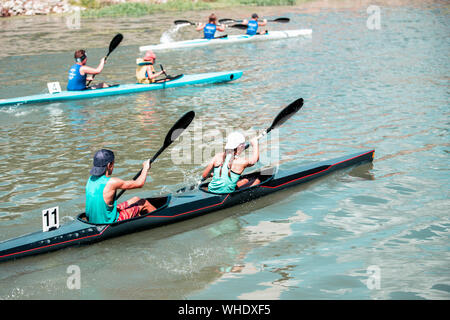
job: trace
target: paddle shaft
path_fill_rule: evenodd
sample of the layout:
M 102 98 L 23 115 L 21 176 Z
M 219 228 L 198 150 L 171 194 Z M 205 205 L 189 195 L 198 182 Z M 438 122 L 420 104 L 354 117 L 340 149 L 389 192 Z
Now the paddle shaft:
M 149 161 L 150 164 L 154 162 L 160 154 L 176 140 L 181 134 L 190 124 L 195 116 L 195 112 L 193 111 L 188 112 L 174 124 L 166 136 L 163 145 Z M 139 178 L 142 173 L 142 168 L 133 178 L 134 181 Z M 116 201 L 127 189 L 122 189 L 119 193 L 115 198 Z
M 270 19 L 266 21 L 269 22 L 273 22 L 286 23 L 290 21 L 290 19 L 289 18 L 281 17 L 282 18 Z M 226 18 L 227 19 L 221 19 L 220 18 L 219 23 L 231 23 L 231 22 L 235 23 L 239 23 L 245 21 L 243 20 L 238 20 Z
M 93 76 L 92 74 L 92 77 L 88 82 L 86 85 L 87 88 L 94 79 L 96 75 L 95 73 Z M 105 56 L 104 61 L 105 64 L 108 57 L 111 52 L 107 52 L 109 53 Z
M 109 56 L 118 46 L 123 39 L 123 35 L 119 33 L 112 39 L 109 46 L 109 50 L 107 54 L 104 59 L 105 64 L 106 62 L 106 61 Z M 95 73 L 85 86 L 88 87 L 95 77 Z

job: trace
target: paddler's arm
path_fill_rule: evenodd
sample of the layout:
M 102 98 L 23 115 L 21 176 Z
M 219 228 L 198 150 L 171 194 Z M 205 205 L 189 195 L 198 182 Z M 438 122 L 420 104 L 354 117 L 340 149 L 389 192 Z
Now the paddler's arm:
M 263 26 L 267 25 L 267 19 L 263 19 L 263 21 L 262 22 L 258 21 L 258 24 L 259 26 Z
M 101 73 L 104 67 L 105 62 L 105 58 L 102 58 L 97 68 L 93 68 L 88 66 L 82 66 L 80 69 L 80 71 L 81 75 L 90 74 L 97 74 Z
M 202 176 L 203 179 L 207 179 L 208 177 L 212 176 L 211 172 L 213 169 L 216 162 L 223 158 L 223 153 L 218 153 L 220 154 L 216 154 L 208 164 L 204 170 Z
M 143 168 L 139 177 L 135 180 L 130 180 L 126 181 L 119 178 L 112 177 L 108 182 L 105 187 L 104 192 L 104 196 L 105 200 L 109 196 L 112 198 L 118 188 L 124 190 L 140 188 L 144 186 L 150 166 L 148 159 L 143 164 Z
M 158 72 L 152 73 L 151 69 L 149 68 L 151 67 L 147 67 L 147 74 L 149 79 L 154 79 L 163 74 L 165 70 L 162 70 Z
M 199 23 L 198 24 L 196 28 L 196 31 L 200 31 L 204 29 L 203 28 L 205 27 L 205 24 Z
M 225 30 L 226 25 L 219 24 L 218 26 L 217 24 L 217 30 L 221 32 L 224 32 Z
M 258 138 L 256 137 L 251 140 L 250 141 L 253 151 L 252 155 L 248 161 L 248 166 L 252 166 L 256 164 L 259 160 L 259 147 Z
M 207 179 L 209 177 L 214 166 L 214 158 L 206 167 L 203 172 L 202 177 L 203 179 Z

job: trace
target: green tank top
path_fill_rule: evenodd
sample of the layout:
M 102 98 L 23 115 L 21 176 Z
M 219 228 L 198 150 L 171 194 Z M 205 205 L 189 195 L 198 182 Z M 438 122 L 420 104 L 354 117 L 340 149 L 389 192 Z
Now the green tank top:
M 118 218 L 117 206 L 117 202 L 118 201 L 114 200 L 114 204 L 110 206 L 106 204 L 103 198 L 103 191 L 107 182 L 109 181 L 110 177 L 106 177 L 105 175 L 99 176 L 91 176 L 88 180 L 86 186 L 86 215 L 89 222 L 99 224 L 107 224 L 115 222 Z
M 221 167 L 214 167 L 213 174 L 214 174 L 212 180 L 208 186 L 208 191 L 215 193 L 225 194 L 226 193 L 230 193 L 234 191 L 237 183 L 240 177 L 240 174 L 237 174 L 231 171 L 229 177 L 228 172 L 228 164 L 230 160 L 233 155 L 231 154 L 226 156 L 225 160 L 222 166 L 222 173 L 220 174 Z

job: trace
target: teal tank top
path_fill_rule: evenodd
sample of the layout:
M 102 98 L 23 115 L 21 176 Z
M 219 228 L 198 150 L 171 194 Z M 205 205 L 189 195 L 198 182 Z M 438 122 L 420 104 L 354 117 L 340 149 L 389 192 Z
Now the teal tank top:
M 228 193 L 235 191 L 236 185 L 240 177 L 240 174 L 237 174 L 232 171 L 230 173 L 230 177 L 228 174 L 228 164 L 230 160 L 233 155 L 231 154 L 226 156 L 225 160 L 222 166 L 223 168 L 220 176 L 220 171 L 221 167 L 214 167 L 213 174 L 214 174 L 212 180 L 208 186 L 208 191 L 215 193 L 223 194 Z
M 99 224 L 109 224 L 114 222 L 118 220 L 117 203 L 115 199 L 112 207 L 106 204 L 103 198 L 103 191 L 106 185 L 110 178 L 103 175 L 99 177 L 97 176 L 91 176 L 88 180 L 86 186 L 86 215 L 89 222 Z

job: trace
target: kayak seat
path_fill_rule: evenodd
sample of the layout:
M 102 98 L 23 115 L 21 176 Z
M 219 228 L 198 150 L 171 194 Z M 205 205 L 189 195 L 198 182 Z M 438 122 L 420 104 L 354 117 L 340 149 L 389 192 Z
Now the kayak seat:
M 120 222 L 115 222 L 111 225 L 119 224 L 117 223 L 122 223 L 142 217 L 149 215 L 151 215 L 163 208 L 167 207 L 170 201 L 171 197 L 170 194 L 169 196 L 165 196 L 150 198 L 146 198 L 157 210 L 147 214 L 139 216 L 136 217 L 131 219 L 119 221 Z M 84 222 L 89 222 L 85 212 L 83 212 L 77 216 L 77 219 Z M 98 224 L 93 224 L 96 225 Z

